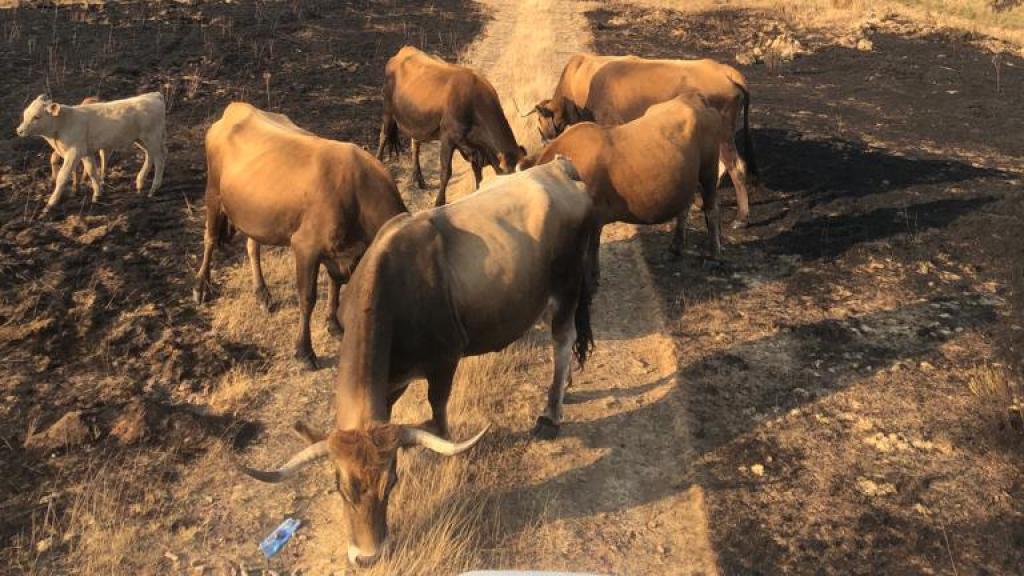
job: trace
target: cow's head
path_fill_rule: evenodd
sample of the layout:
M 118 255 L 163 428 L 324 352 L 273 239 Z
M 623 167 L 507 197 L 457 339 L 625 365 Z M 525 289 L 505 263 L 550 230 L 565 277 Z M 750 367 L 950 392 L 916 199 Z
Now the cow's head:
M 508 152 L 500 152 L 498 155 L 498 165 L 494 167 L 499 174 L 510 174 L 516 171 L 516 167 L 521 159 L 527 156 L 527 150 L 522 145 L 517 145 L 514 149 Z
M 325 436 L 312 431 L 300 422 L 294 428 L 311 443 L 276 471 L 262 471 L 240 466 L 244 473 L 265 482 L 280 482 L 312 463 L 327 458 L 333 463 L 336 487 L 342 498 L 349 528 L 348 558 L 351 563 L 358 566 L 368 566 L 379 558 L 384 549 L 388 533 L 387 510 L 390 494 L 397 482 L 397 455 L 399 448 L 422 446 L 443 455 L 455 455 L 467 450 L 480 440 L 487 428 L 463 443 L 454 443 L 418 428 L 391 424 L 373 426 L 367 430 L 333 431 Z
M 16 130 L 17 135 L 21 137 L 40 135 L 46 136 L 55 133 L 55 119 L 61 114 L 61 105 L 51 101 L 46 95 L 40 95 L 30 103 L 23 112 L 23 120 Z
M 584 119 L 583 113 L 577 105 L 570 98 L 562 97 L 557 100 L 547 99 L 540 102 L 532 112 L 537 114 L 537 127 L 542 139 L 545 143 L 558 137 L 568 126 L 578 123 Z

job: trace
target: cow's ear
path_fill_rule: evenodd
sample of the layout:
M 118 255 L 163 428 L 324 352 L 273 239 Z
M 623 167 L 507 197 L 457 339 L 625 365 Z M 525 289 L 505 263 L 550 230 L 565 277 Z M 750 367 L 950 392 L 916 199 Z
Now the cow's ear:
M 56 117 L 60 115 L 61 105 L 57 103 L 49 103 L 46 108 L 47 112 L 52 116 Z
M 581 113 L 575 102 L 565 96 L 563 99 L 563 116 L 567 125 L 575 124 L 581 122 Z

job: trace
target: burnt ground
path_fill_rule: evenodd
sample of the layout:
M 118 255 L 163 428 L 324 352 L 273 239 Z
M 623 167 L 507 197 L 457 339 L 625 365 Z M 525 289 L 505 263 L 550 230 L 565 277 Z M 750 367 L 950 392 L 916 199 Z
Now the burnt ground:
M 205 2 L 194 6 L 173 2 L 120 2 L 97 6 L 19 8 L 0 11 L 0 135 L 0 419 L 4 424 L 0 449 L 3 565 L 15 566 L 36 531 L 73 501 L 73 488 L 90 477 L 90 462 L 132 460 L 144 485 L 127 488 L 157 494 L 177 479 L 180 467 L 225 435 L 250 438 L 258 426 L 234 416 L 210 416 L 192 407 L 203 405 L 218 377 L 238 365 L 261 372 L 271 355 L 257 343 L 232 341 L 211 329 L 209 315 L 192 302 L 190 289 L 202 242 L 203 134 L 229 100 L 245 100 L 286 114 L 299 124 L 331 138 L 375 146 L 380 118 L 379 92 L 385 60 L 404 44 L 412 44 L 452 60 L 481 28 L 484 17 L 472 3 L 459 0 L 422 2 L 305 0 L 297 2 Z M 59 221 L 34 221 L 50 191 L 48 148 L 40 139 L 15 139 L 14 131 L 26 102 L 48 89 L 60 102 L 75 103 L 88 94 L 111 99 L 159 89 L 167 96 L 170 158 L 162 190 L 151 200 L 133 193 L 133 178 L 141 162 L 131 152 L 114 153 L 102 205 L 89 206 L 86 194 L 66 193 Z M 25 449 L 26 436 L 72 413 L 69 449 Z M 237 259 L 245 252 L 237 240 L 227 259 Z
M 641 238 L 672 328 L 688 401 L 699 427 L 697 437 L 714 546 L 725 574 L 815 573 L 911 574 L 936 573 L 1018 574 L 1024 572 L 1024 435 L 1019 419 L 1008 418 L 1006 402 L 994 407 L 970 390 L 989 375 L 1011 386 L 1019 381 L 1022 359 L 1022 176 L 1024 61 L 1003 55 L 998 87 L 992 54 L 975 49 L 972 36 L 883 22 L 868 28 L 869 53 L 833 45 L 823 35 L 793 29 L 767 13 L 731 10 L 689 15 L 617 5 L 588 13 L 599 53 L 678 58 L 708 56 L 727 61 L 785 29 L 811 50 L 793 62 L 739 66 L 751 84 L 755 147 L 762 174 L 762 189 L 752 197 L 751 227 L 729 234 L 725 270 L 706 271 L 693 251 L 681 264 L 666 261 L 667 231 L 649 228 Z M 735 206 L 727 185 L 722 194 L 727 219 Z M 702 218 L 690 220 L 703 239 Z

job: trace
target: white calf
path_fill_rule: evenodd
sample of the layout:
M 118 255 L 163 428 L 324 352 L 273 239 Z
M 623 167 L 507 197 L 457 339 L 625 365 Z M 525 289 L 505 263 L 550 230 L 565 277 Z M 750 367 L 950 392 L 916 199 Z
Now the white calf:
M 137 146 L 145 153 L 144 163 L 136 178 L 136 186 L 140 194 L 149 169 L 156 168 L 148 195 L 153 195 L 161 184 L 167 155 L 165 140 L 165 106 L 163 97 L 159 91 L 121 100 L 72 106 L 57 104 L 41 94 L 23 111 L 23 120 L 16 131 L 19 136 L 43 136 L 63 158 L 63 163 L 57 175 L 54 190 L 43 213 L 50 210 L 59 203 L 63 189 L 77 164 L 80 160 L 90 178 L 93 191 L 93 201 L 98 201 L 102 192 L 102 182 L 97 173 L 93 156 L 100 151 Z

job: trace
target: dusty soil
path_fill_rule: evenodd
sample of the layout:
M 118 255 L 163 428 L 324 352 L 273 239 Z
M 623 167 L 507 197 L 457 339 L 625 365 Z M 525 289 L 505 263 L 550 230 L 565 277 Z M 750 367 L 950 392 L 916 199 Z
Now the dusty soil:
M 1002 55 L 999 86 L 992 55 L 975 49 L 963 34 L 917 32 L 907 23 L 883 23 L 866 31 L 872 51 L 834 46 L 827 33 L 793 30 L 772 14 L 732 10 L 689 15 L 617 5 L 589 12 L 597 52 L 658 57 L 713 56 L 729 62 L 765 37 L 787 32 L 811 52 L 793 61 L 742 67 L 753 93 L 752 119 L 763 187 L 752 199 L 751 227 L 729 234 L 726 270 L 707 273 L 694 253 L 680 263 L 666 262 L 667 232 L 650 228 L 641 234 L 645 261 L 652 271 L 675 346 L 682 384 L 668 396 L 682 397 L 696 419 L 696 444 L 714 548 L 723 574 L 811 573 L 845 574 L 962 573 L 1018 574 L 1024 571 L 1024 481 L 1022 430 L 971 393 L 970 385 L 991 370 L 1016 383 L 1021 369 L 1021 247 L 1017 240 L 1024 216 L 1021 188 L 1024 146 L 1016 128 L 1024 119 L 1015 95 L 1024 90 L 1024 61 Z M 731 188 L 722 193 L 726 206 L 732 206 Z M 703 235 L 696 217 L 690 223 Z
M 100 509 L 109 522 L 146 524 L 154 533 L 187 530 L 190 523 L 168 512 L 176 506 L 169 496 L 181 482 L 182 473 L 222 437 L 246 444 L 261 430 L 263 397 L 254 398 L 243 410 L 216 410 L 217 387 L 239 374 L 259 376 L 285 360 L 296 319 L 288 273 L 278 274 L 279 323 L 284 339 L 241 337 L 219 328 L 211 312 L 230 303 L 230 298 L 206 308 L 192 304 L 190 289 L 202 237 L 203 133 L 229 101 L 240 98 L 287 114 L 298 123 L 329 137 L 375 146 L 379 120 L 379 88 L 385 60 L 406 42 L 453 60 L 484 23 L 484 16 L 470 2 L 308 1 L 299 2 L 109 3 L 105 5 L 29 8 L 0 11 L 0 74 L 5 79 L 0 101 L 0 377 L 0 419 L 5 423 L 0 448 L 3 565 L 19 570 L 67 572 L 66 555 L 81 533 L 32 547 L 81 505 L 101 464 L 131 462 L 132 475 L 118 501 L 135 503 L 134 515 L 120 509 Z M 114 153 L 103 205 L 89 206 L 86 194 L 66 194 L 60 221 L 33 221 L 50 191 L 48 149 L 41 139 L 15 139 L 14 131 L 25 103 L 48 88 L 58 101 L 73 103 L 88 95 L 113 98 L 159 89 L 167 96 L 170 160 L 162 190 L 152 201 L 134 195 L 132 181 L 140 162 L 131 152 Z M 25 449 L 27 437 L 75 411 L 75 429 L 87 432 Z M 215 279 L 244 252 L 238 242 L 215 262 Z M 235 315 L 252 317 L 251 298 Z M 66 440 L 74 447 L 50 449 Z M 161 550 L 149 558 L 154 567 Z

